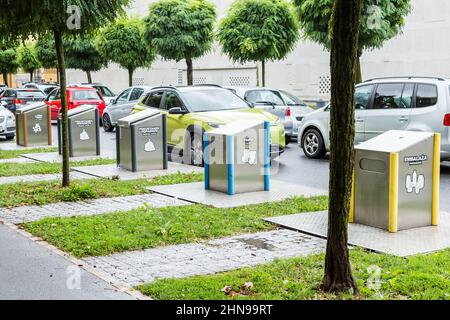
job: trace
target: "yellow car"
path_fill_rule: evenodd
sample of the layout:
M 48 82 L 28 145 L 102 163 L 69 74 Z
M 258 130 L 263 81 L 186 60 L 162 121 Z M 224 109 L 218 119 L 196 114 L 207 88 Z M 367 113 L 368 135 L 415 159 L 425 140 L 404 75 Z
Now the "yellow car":
M 140 101 L 133 109 L 133 113 L 151 108 L 167 114 L 168 136 L 168 144 L 172 155 L 177 154 L 183 157 L 185 163 L 199 165 L 203 164 L 203 133 L 238 120 L 247 120 L 270 121 L 271 125 L 271 159 L 278 157 L 285 149 L 285 137 L 284 126 L 277 117 L 265 111 L 257 109 L 230 91 L 219 86 L 207 85 L 200 86 L 180 87 L 160 87 L 154 88 L 142 97 Z

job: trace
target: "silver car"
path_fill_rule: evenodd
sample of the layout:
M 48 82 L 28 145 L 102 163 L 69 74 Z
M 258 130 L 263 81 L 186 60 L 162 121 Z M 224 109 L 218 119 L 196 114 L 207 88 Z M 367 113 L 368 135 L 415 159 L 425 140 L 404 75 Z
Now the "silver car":
M 15 117 L 13 113 L 7 109 L 2 105 L 1 107 L 0 105 L 0 137 L 3 137 L 8 140 L 13 139 L 15 136 L 16 129 L 15 126 Z
M 282 90 L 254 87 L 256 88 L 240 87 L 230 87 L 227 89 L 231 90 L 239 96 L 249 102 L 257 108 L 267 111 L 279 117 L 280 121 L 284 124 L 287 144 L 292 140 L 297 138 L 299 125 L 305 115 L 310 113 L 314 110 L 304 103 L 304 102 L 294 95 L 286 91 Z
M 450 160 L 450 80 L 439 78 L 417 77 L 397 77 L 395 78 L 381 78 L 369 80 L 357 86 L 355 96 L 355 144 L 358 144 L 390 130 L 403 130 L 441 133 L 441 160 Z M 316 111 L 308 115 L 303 119 L 298 135 L 298 143 L 308 158 L 323 158 L 330 149 L 329 133 L 330 129 L 330 104 L 327 107 Z
M 134 86 L 126 89 L 117 96 L 117 98 L 112 100 L 110 104 L 106 107 L 104 111 L 102 120 L 103 128 L 106 132 L 112 132 L 117 124 L 118 120 L 123 118 L 131 114 L 133 106 L 138 103 L 140 98 L 154 87 L 144 86 Z

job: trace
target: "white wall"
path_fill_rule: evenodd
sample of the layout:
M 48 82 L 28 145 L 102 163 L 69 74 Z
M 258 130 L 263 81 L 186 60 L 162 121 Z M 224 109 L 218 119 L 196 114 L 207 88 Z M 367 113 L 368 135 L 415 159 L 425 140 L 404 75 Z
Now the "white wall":
M 411 0 L 414 8 L 411 15 L 406 18 L 406 24 L 403 34 L 387 42 L 382 49 L 363 53 L 362 62 L 363 78 L 367 79 L 372 77 L 398 75 L 413 75 L 450 77 L 450 42 L 446 40 L 450 38 L 450 0 Z M 290 90 L 305 99 L 329 99 L 329 54 L 318 45 L 303 40 L 299 42 L 297 48 L 283 61 L 268 63 L 266 81 L 268 86 Z M 257 64 L 251 63 L 242 66 L 234 63 L 221 53 L 220 47 L 216 45 L 212 52 L 194 62 L 194 66 L 197 70 L 194 76 L 196 82 L 201 83 L 205 82 L 226 85 L 234 83 L 248 83 L 252 85 L 257 85 Z M 155 62 L 150 70 L 138 70 L 135 75 L 136 84 L 157 85 L 178 85 L 180 79 L 184 84 L 186 80 L 184 62 L 160 61 Z M 93 75 L 93 81 L 106 83 L 114 90 L 119 91 L 128 85 L 127 73 L 112 64 L 109 68 Z M 130 14 L 145 16 L 149 5 L 155 0 L 135 0 L 129 10 Z M 216 0 L 219 16 L 223 16 L 233 0 Z M 70 82 L 85 81 L 85 75 L 78 71 L 69 71 L 68 76 Z M 182 75 L 181 80 L 178 73 Z

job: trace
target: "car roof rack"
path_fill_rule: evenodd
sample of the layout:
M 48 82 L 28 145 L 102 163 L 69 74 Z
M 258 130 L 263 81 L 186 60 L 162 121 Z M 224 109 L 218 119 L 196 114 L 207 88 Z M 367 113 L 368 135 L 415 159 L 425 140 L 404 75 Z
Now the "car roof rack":
M 441 77 L 420 76 L 419 76 L 391 76 L 387 77 L 381 77 L 369 79 L 365 81 L 364 82 L 364 83 L 373 81 L 378 80 L 396 79 L 400 79 L 404 78 L 409 79 L 432 79 L 440 81 L 446 81 L 446 79 Z

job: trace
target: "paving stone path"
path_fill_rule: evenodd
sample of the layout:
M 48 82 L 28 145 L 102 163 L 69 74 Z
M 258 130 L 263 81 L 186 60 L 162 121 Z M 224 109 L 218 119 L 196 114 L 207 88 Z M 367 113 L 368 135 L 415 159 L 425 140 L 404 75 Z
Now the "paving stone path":
M 20 157 L 20 158 L 2 159 L 0 159 L 0 163 L 35 163 L 37 162 L 31 159 Z
M 85 258 L 86 262 L 93 267 L 112 276 L 115 280 L 126 285 L 133 286 L 165 278 L 180 278 L 198 275 L 212 274 L 267 263 L 276 259 L 297 257 L 324 252 L 326 247 L 326 241 L 320 238 L 315 237 L 284 229 L 273 231 L 242 235 L 208 241 L 201 243 L 195 243 L 163 247 L 141 251 L 128 252 L 102 257 Z
M 5 184 L 10 184 L 20 182 L 37 182 L 41 181 L 60 180 L 62 177 L 62 175 L 58 173 L 56 174 L 42 174 L 30 175 L 18 176 L 4 177 L 0 177 L 0 185 Z M 70 173 L 71 178 L 76 180 L 89 179 L 97 179 L 95 177 L 78 172 L 75 171 Z
M 75 202 L 64 202 L 38 206 L 26 206 L 8 209 L 6 208 L 0 208 L 0 221 L 17 224 L 35 221 L 48 217 L 59 217 L 82 216 L 97 215 L 111 212 L 132 210 L 147 205 L 154 207 L 176 206 L 189 205 L 190 203 L 158 194 L 145 194 L 132 196 L 109 198 L 105 198 L 90 200 Z

